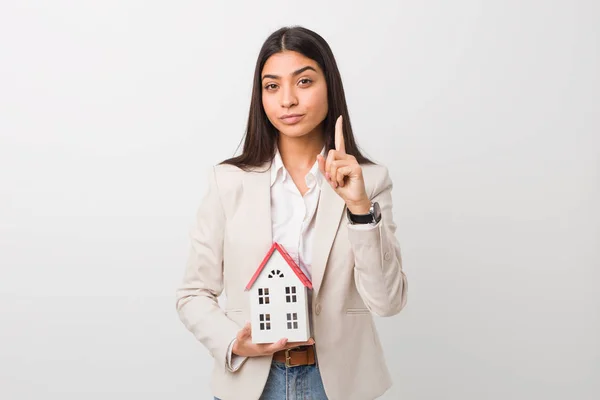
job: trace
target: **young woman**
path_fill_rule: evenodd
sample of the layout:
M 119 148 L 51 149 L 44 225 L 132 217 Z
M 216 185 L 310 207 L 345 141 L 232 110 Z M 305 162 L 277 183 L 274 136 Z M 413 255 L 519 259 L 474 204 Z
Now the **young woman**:
M 211 387 L 216 399 L 230 400 L 275 399 L 325 399 L 364 400 L 377 398 L 392 385 L 384 354 L 372 317 L 399 314 L 407 302 L 407 281 L 402 269 L 400 247 L 395 235 L 396 225 L 393 219 L 392 182 L 386 167 L 374 163 L 361 154 L 354 139 L 340 74 L 330 47 L 317 33 L 301 27 L 280 28 L 268 37 L 262 47 L 256 64 L 248 124 L 242 154 L 211 167 L 208 176 L 208 189 L 197 212 L 195 227 L 191 233 L 191 249 L 182 285 L 178 288 L 176 307 L 181 321 L 208 350 L 214 359 Z M 273 242 L 281 243 L 312 284 L 309 296 L 310 340 L 300 343 L 288 343 L 286 337 L 272 344 L 253 344 L 252 339 L 249 296 L 245 288 Z M 228 302 L 224 309 L 219 306 L 217 298 L 223 291 Z

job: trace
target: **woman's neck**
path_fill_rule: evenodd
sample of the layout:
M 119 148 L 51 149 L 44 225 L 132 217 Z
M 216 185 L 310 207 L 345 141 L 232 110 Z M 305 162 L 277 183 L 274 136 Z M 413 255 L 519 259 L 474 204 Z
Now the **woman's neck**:
M 306 135 L 296 138 L 291 138 L 280 134 L 279 136 L 277 145 L 283 162 L 287 170 L 303 170 L 310 169 L 316 161 L 316 157 L 321 151 L 324 145 L 324 141 L 322 135 Z

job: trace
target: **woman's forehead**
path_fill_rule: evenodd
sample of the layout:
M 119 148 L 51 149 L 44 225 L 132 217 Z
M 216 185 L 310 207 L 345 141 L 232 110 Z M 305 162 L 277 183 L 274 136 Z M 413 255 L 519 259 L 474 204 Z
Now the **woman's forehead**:
M 274 75 L 280 77 L 284 77 L 295 74 L 301 69 L 308 71 L 322 72 L 318 64 L 313 60 L 295 51 L 285 51 L 283 52 L 276 53 L 269 57 L 263 67 L 262 74 Z M 310 68 L 304 68 L 306 67 L 312 67 Z

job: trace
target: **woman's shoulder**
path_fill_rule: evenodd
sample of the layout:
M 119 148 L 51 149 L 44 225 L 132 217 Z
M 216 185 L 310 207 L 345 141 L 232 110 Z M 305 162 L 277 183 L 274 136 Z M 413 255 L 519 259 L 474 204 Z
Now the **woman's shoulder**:
M 379 163 L 374 163 L 372 164 L 361 164 L 361 169 L 362 167 L 363 171 L 371 175 L 378 176 L 383 176 L 390 173 L 388 167 L 383 164 Z
M 238 186 L 242 182 L 245 171 L 238 167 L 230 164 L 221 164 L 212 165 L 212 167 L 215 179 L 220 189 L 224 190 L 233 187 Z
M 366 189 L 370 197 L 374 196 L 386 189 L 392 189 L 393 184 L 388 167 L 383 164 L 361 164 L 362 171 Z
M 212 166 L 215 180 L 221 190 L 225 190 L 240 187 L 243 181 L 248 174 L 259 173 L 265 173 L 269 166 L 267 162 L 262 167 L 249 167 L 244 169 L 232 164 L 224 163 L 220 163 Z

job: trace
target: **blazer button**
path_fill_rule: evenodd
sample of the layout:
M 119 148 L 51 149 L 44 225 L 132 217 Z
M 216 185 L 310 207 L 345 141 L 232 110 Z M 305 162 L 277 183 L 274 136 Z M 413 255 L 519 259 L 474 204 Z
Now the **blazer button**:
M 384 260 L 389 261 L 391 258 L 391 254 L 389 252 L 385 252 L 384 256 Z
M 319 315 L 321 311 L 321 305 L 319 304 L 317 304 L 315 308 L 315 311 L 316 315 Z

